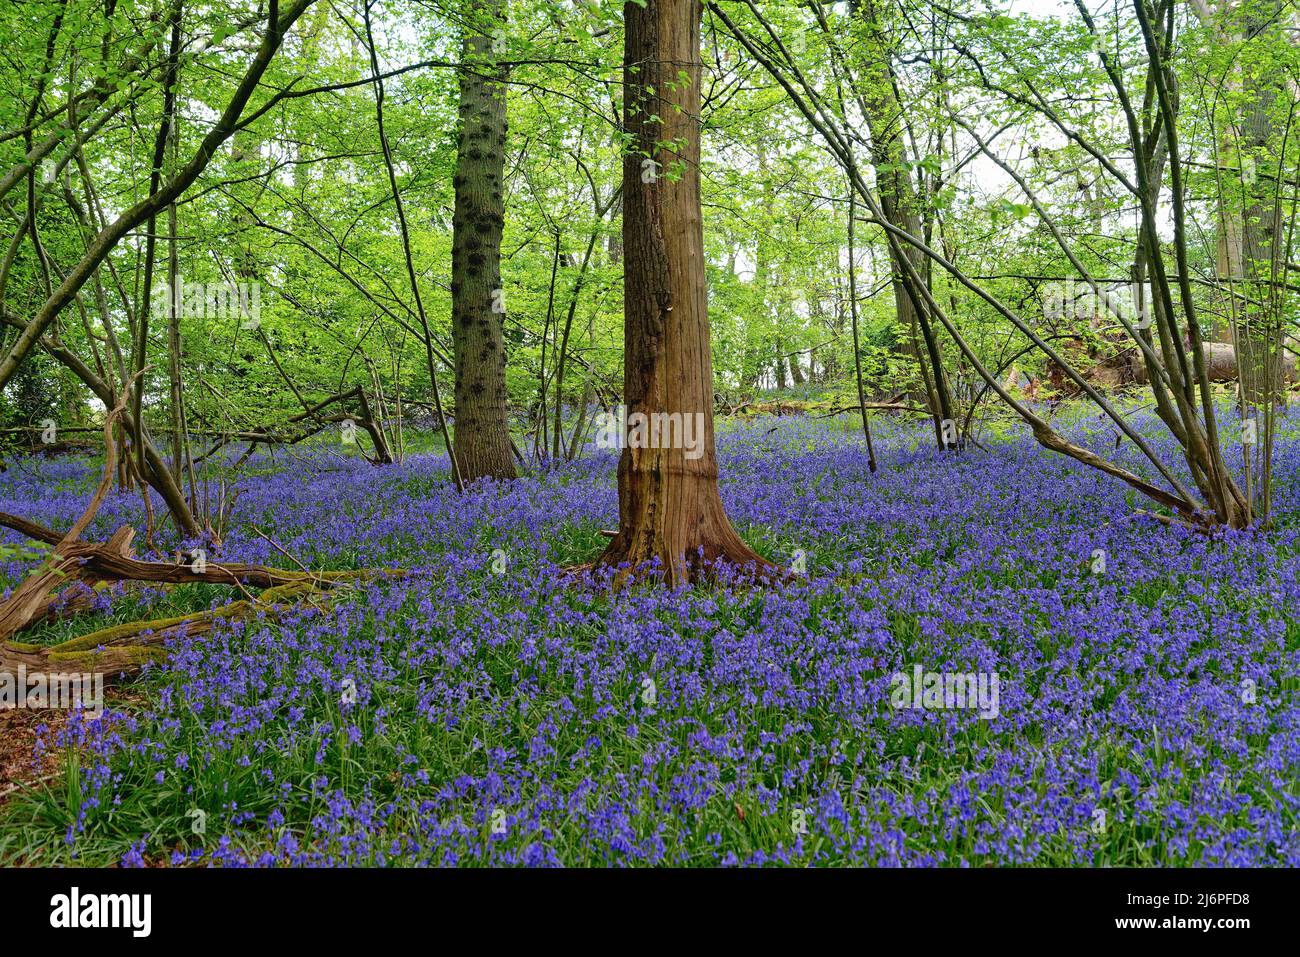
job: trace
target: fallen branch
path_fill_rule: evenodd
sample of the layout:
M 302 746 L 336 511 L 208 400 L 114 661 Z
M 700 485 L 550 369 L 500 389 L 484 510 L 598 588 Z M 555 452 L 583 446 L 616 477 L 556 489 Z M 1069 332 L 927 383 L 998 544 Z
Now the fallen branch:
M 52 646 L 43 646 L 9 640 L 0 640 L 0 673 L 25 665 L 29 672 L 67 670 L 71 664 L 88 673 L 117 675 L 136 672 L 147 662 L 161 660 L 166 651 L 158 646 L 170 639 L 208 634 L 217 623 L 265 615 L 274 621 L 308 601 L 331 595 L 357 581 L 382 577 L 401 578 L 410 573 L 403 569 L 370 569 L 310 572 L 296 572 L 256 565 L 234 564 L 195 572 L 187 566 L 137 561 L 110 550 L 108 546 L 79 543 L 71 548 L 72 560 L 89 557 L 80 572 L 80 580 L 101 583 L 115 580 L 181 583 L 199 581 L 220 584 L 244 583 L 267 589 L 258 596 L 252 596 L 204 611 L 164 619 L 118 623 Z M 14 606 L 5 614 L 13 599 L 0 603 L 0 618 L 25 627 L 67 612 L 56 608 L 63 596 L 48 596 L 35 608 Z M 93 593 L 78 593 L 68 603 L 83 611 L 93 603 Z M 125 528 L 118 533 L 128 542 L 132 529 Z
M 18 532 L 31 539 L 51 545 L 58 545 L 62 539 L 62 535 L 37 523 L 9 513 L 0 512 L 0 526 L 7 527 Z
M 86 673 L 119 677 L 139 671 L 146 663 L 162 661 L 166 655 L 165 643 L 172 639 L 195 637 L 209 633 L 217 623 L 251 618 L 264 615 L 275 621 L 299 607 L 301 599 L 318 591 L 310 582 L 300 582 L 271 589 L 256 598 L 239 600 L 210 610 L 164 619 L 116 624 L 52 646 L 5 642 L 0 647 L 0 671 L 14 671 L 22 664 L 29 673 L 67 672 L 70 668 Z
M 123 399 L 106 415 L 103 429 L 106 449 L 103 474 L 90 502 L 79 518 L 54 546 L 47 559 L 0 604 L 0 641 L 7 639 L 33 622 L 48 617 L 52 590 L 70 579 L 80 579 L 80 564 L 76 555 L 76 543 L 95 516 L 113 481 L 117 463 L 117 450 L 112 433 L 114 423 L 124 410 L 125 389 Z M 128 548 L 133 532 L 124 536 L 115 533 L 112 543 L 118 552 Z M 98 546 L 106 552 L 109 546 Z
M 0 605 L 0 671 L 13 671 L 23 665 L 31 672 L 67 669 L 70 664 L 94 674 L 115 675 L 132 672 L 165 655 L 164 643 L 170 639 L 207 634 L 217 622 L 260 616 L 279 617 L 313 599 L 358 580 L 379 577 L 406 577 L 408 571 L 370 569 L 335 571 L 288 570 L 247 563 L 224 564 L 197 559 L 189 564 L 137 560 L 130 551 L 135 532 L 129 525 L 119 528 L 105 543 L 81 542 L 79 537 L 92 522 L 114 478 L 118 455 L 110 433 L 124 406 L 120 404 L 109 413 L 104 423 L 106 453 L 102 478 L 87 507 L 66 533 L 61 534 L 20 517 L 0 512 L 0 525 L 52 546 L 49 555 Z M 30 626 L 94 607 L 95 591 L 112 582 L 149 582 L 159 584 L 202 583 L 237 586 L 247 597 L 217 608 L 167 619 L 113 625 L 49 647 L 14 641 L 13 636 Z M 248 593 L 245 586 L 266 589 L 259 597 Z M 75 589 L 55 590 L 70 583 Z
M 927 415 L 931 414 L 928 409 L 920 405 L 891 401 L 889 402 L 864 402 L 861 407 L 873 411 L 896 411 Z M 810 416 L 810 418 L 826 418 L 852 412 L 859 412 L 859 407 L 855 405 L 836 407 L 820 414 Z

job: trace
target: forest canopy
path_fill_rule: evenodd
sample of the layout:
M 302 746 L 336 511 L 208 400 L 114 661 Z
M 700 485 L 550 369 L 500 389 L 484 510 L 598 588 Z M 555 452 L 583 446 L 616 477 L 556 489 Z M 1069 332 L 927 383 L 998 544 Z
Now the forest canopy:
M 173 4 L 74 1 L 7 5 L 2 198 L 12 227 L 0 275 L 6 354 L 0 362 L 6 436 L 31 446 L 53 425 L 65 439 L 96 429 L 113 396 L 131 392 L 128 429 L 172 464 L 144 464 L 145 480 L 169 468 L 179 487 L 190 439 L 294 441 L 344 419 L 377 424 L 361 434 L 376 458 L 401 457 L 408 437 L 450 417 L 473 477 L 577 456 L 594 427 L 588 408 L 613 409 L 622 391 L 624 162 L 636 152 L 623 79 L 624 10 L 614 2 Z M 1065 4 L 715 3 L 700 8 L 698 166 L 715 402 L 730 410 L 770 393 L 842 407 L 878 402 L 930 413 L 940 445 L 944 419 L 963 437 L 1022 398 L 1086 396 L 1104 410 L 1108 389 L 1150 382 L 1162 419 L 1195 459 L 1193 486 L 1152 462 L 1172 509 L 1237 525 L 1267 510 L 1267 493 L 1227 488 L 1215 429 L 1202 421 L 1213 383 L 1238 381 L 1259 422 L 1256 486 L 1266 471 L 1268 410 L 1292 373 L 1295 48 L 1289 3 L 1250 3 Z M 670 181 L 682 176 L 683 157 L 663 138 L 640 158 Z

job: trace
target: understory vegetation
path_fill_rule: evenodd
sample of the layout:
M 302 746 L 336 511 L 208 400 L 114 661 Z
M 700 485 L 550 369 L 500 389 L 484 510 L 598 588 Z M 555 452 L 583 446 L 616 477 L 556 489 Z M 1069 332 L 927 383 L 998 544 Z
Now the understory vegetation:
M 725 430 L 719 448 L 727 510 L 759 553 L 787 565 L 803 552 L 807 575 L 773 588 L 739 581 L 668 590 L 648 582 L 617 593 L 563 570 L 598 554 L 617 511 L 611 454 L 597 451 L 543 474 L 458 495 L 445 479 L 446 458 L 424 453 L 381 471 L 331 445 L 251 461 L 231 534 L 218 558 L 318 568 L 405 567 L 408 580 L 367 584 L 320 611 L 307 604 L 279 622 L 236 621 L 201 640 L 175 642 L 169 660 L 113 694 L 103 717 L 73 716 L 42 734 L 37 754 L 56 764 L 58 779 L 11 795 L 0 812 L 0 861 L 33 864 L 754 864 L 1298 864 L 1300 512 L 1284 508 L 1271 531 L 1202 534 L 1135 515 L 1123 488 L 1014 434 L 959 457 L 935 451 L 922 430 L 898 427 L 881 436 L 881 469 L 871 476 L 851 419 L 761 418 Z M 59 524 L 94 485 L 95 463 L 54 459 L 0 479 L 0 507 Z M 928 671 L 1000 673 L 997 714 L 892 708 L 889 679 L 918 665 Z M 213 585 L 121 588 L 79 632 L 123 619 L 188 613 L 226 600 Z M 1300 425 L 1289 415 L 1277 465 L 1280 490 L 1300 485 Z M 104 503 L 93 538 L 141 518 L 139 498 L 115 493 Z M 1112 439 L 1089 415 L 1075 415 L 1070 434 L 1101 447 Z M 18 582 L 31 562 L 10 558 L 5 579 Z M 32 634 L 37 643 L 64 638 L 64 623 Z

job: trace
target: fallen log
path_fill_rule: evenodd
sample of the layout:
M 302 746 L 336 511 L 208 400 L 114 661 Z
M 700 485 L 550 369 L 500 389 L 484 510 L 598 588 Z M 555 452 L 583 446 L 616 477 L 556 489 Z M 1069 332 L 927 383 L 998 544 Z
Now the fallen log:
M 64 536 L 37 523 L 9 513 L 0 512 L 0 525 L 14 530 L 28 538 L 51 545 L 58 545 Z
M 0 672 L 12 672 L 24 665 L 30 673 L 66 670 L 71 664 L 88 673 L 109 676 L 133 672 L 166 653 L 160 646 L 171 638 L 206 634 L 220 621 L 265 615 L 276 619 L 303 602 L 322 596 L 355 580 L 382 576 L 404 577 L 406 570 L 294 571 L 253 564 L 208 562 L 205 558 L 186 564 L 140 561 L 130 553 L 135 529 L 123 525 L 104 544 L 78 540 L 95 516 L 113 480 L 117 458 L 110 430 L 124 407 L 120 405 L 109 413 L 105 423 L 106 451 L 103 475 L 90 503 L 68 531 L 62 535 L 26 519 L 0 512 L 0 524 L 53 547 L 41 563 L 0 605 Z M 69 609 L 82 612 L 93 604 L 93 589 L 118 581 L 182 584 L 198 582 L 265 589 L 261 596 L 252 596 L 209 610 L 172 618 L 114 625 L 50 646 L 15 641 L 12 636 L 31 626 L 60 616 Z M 71 593 L 61 585 L 80 589 Z
M 99 587 L 110 581 L 142 581 L 179 584 L 199 581 L 222 585 L 241 584 L 265 589 L 261 594 L 188 615 L 116 624 L 48 647 L 11 640 L 15 632 L 54 617 L 65 617 L 70 607 L 58 608 L 62 600 L 75 611 L 87 610 L 93 602 L 93 593 L 78 593 L 70 599 L 49 592 L 52 580 L 45 565 L 28 579 L 18 602 L 13 601 L 19 590 L 0 605 L 0 673 L 25 665 L 29 672 L 66 670 L 73 663 L 85 672 L 109 676 L 134 673 L 147 662 L 160 660 L 164 653 L 160 647 L 168 639 L 206 635 L 217 623 L 265 615 L 274 620 L 306 602 L 329 601 L 338 591 L 348 589 L 353 582 L 378 578 L 402 578 L 410 573 L 404 569 L 368 569 L 333 571 L 293 571 L 240 563 L 211 567 L 200 573 L 184 565 L 137 561 L 106 545 L 79 543 L 67 549 L 78 581 Z M 132 530 L 127 527 L 117 533 L 128 542 Z
M 223 585 L 243 585 L 256 588 L 266 588 L 309 582 L 326 587 L 332 583 L 385 574 L 381 570 L 298 571 L 241 562 L 223 564 L 211 561 L 172 564 L 164 562 L 141 561 L 112 550 L 106 545 L 79 543 L 64 550 L 81 564 L 83 577 L 105 582 L 126 581 L 172 584 L 205 583 Z
M 117 450 L 112 438 L 113 423 L 123 413 L 125 398 L 105 417 L 104 432 L 106 450 L 103 474 L 90 502 L 82 514 L 54 546 L 42 564 L 0 604 L 0 641 L 7 639 L 33 622 L 48 616 L 53 590 L 67 581 L 81 579 L 81 567 L 76 552 L 77 541 L 96 515 L 112 483 L 117 465 Z M 120 552 L 129 548 L 134 532 L 118 530 L 110 541 L 115 551 Z
M 0 605 L 0 639 L 7 638 L 33 625 L 85 611 L 93 605 L 93 590 L 100 582 L 79 565 L 74 549 L 65 549 L 74 553 L 61 556 L 58 561 L 45 563 Z M 97 547 L 109 553 L 128 556 L 135 530 L 123 526 L 105 544 Z M 70 593 L 68 589 L 55 593 L 52 589 L 65 582 L 72 582 L 75 589 L 80 584 L 80 589 Z M 88 593 L 85 586 L 93 589 Z
M 851 412 L 859 412 L 859 406 L 855 404 L 839 406 L 827 401 L 804 401 L 800 400 L 766 401 L 749 400 L 734 405 L 726 414 L 740 417 L 762 415 L 789 416 L 794 415 L 808 415 L 815 418 L 830 417 Z M 901 393 L 888 399 L 863 402 L 861 407 L 871 411 L 895 411 L 930 414 L 925 407 L 904 401 L 905 395 Z
M 166 655 L 165 643 L 171 639 L 198 637 L 211 632 L 217 623 L 263 616 L 276 620 L 301 606 L 301 600 L 316 591 L 309 583 L 298 583 L 268 590 L 256 598 L 236 601 L 213 609 L 171 618 L 120 623 L 50 646 L 8 641 L 0 643 L 0 672 L 15 672 L 21 664 L 29 674 L 63 672 L 73 669 L 83 673 L 104 675 L 106 679 L 123 677 L 138 672 L 146 663 L 163 661 Z

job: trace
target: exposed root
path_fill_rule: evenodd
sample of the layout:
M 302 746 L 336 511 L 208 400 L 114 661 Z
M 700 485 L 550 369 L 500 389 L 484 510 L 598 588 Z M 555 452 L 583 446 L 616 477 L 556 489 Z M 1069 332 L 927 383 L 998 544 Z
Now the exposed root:
M 640 580 L 657 579 L 670 587 L 697 582 L 716 583 L 723 580 L 768 584 L 787 582 L 797 577 L 794 573 L 765 559 L 741 540 L 728 523 L 714 526 L 709 540 L 687 548 L 680 548 L 665 544 L 662 530 L 653 528 L 622 531 L 600 531 L 612 540 L 595 562 L 566 569 L 571 574 L 577 576 L 603 571 L 612 572 L 611 586 L 617 590 Z M 665 560 L 667 555 L 676 555 L 672 561 Z

